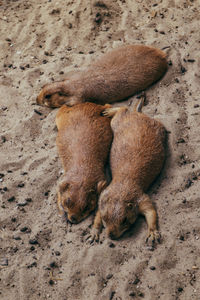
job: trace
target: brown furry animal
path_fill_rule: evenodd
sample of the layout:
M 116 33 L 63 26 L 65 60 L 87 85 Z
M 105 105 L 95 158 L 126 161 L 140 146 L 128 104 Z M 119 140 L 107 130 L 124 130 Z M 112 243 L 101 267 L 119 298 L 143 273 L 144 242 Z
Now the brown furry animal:
M 107 229 L 108 236 L 112 239 L 117 239 L 134 223 L 138 215 L 141 214 L 145 216 L 148 227 L 148 238 L 151 243 L 159 239 L 160 236 L 158 232 L 156 223 L 157 217 L 155 209 L 149 197 L 146 192 L 160 172 L 164 162 L 165 156 L 165 144 L 166 132 L 164 126 L 159 122 L 151 118 L 140 112 L 141 103 L 137 112 L 124 107 L 119 108 L 108 108 L 105 112 L 106 115 L 113 117 L 111 125 L 114 135 L 110 156 L 110 160 L 112 176 L 112 180 L 109 186 L 101 193 L 99 201 L 99 209 L 95 218 L 94 227 L 94 234 L 93 238 L 97 239 L 103 223 Z
M 64 81 L 60 81 L 45 85 L 41 91 L 37 98 L 37 104 L 52 107 L 59 107 L 64 103 L 70 106 L 86 101 L 93 102 L 100 104 L 111 103 L 125 99 L 145 89 L 161 78 L 167 70 L 166 54 L 162 51 L 152 47 L 141 45 L 127 45 L 111 51 L 103 55 L 96 61 L 92 63 L 89 67 L 82 71 L 75 72 L 67 77 Z
M 63 181 L 60 184 L 58 188 L 58 206 L 62 215 L 67 215 L 68 220 L 72 223 L 77 223 L 85 218 L 96 208 L 98 196 L 106 185 L 105 168 L 112 140 L 112 133 L 110 125 L 110 119 L 101 115 L 102 111 L 110 105 L 101 106 L 91 103 L 83 103 L 72 107 L 62 106 L 59 110 L 56 117 L 56 123 L 58 130 L 57 140 L 56 141 L 58 150 L 65 172 Z

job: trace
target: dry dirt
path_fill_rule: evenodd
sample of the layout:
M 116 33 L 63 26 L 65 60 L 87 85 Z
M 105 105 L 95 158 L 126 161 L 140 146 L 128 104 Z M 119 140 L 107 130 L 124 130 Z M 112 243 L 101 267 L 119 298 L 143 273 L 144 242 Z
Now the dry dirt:
M 36 0 L 0 0 L 0 176 L 0 300 L 37 300 L 41 299 L 66 300 L 127 300 L 131 299 L 162 300 L 200 300 L 200 137 L 199 133 L 200 123 L 200 59 L 199 55 L 200 41 L 199 31 L 200 23 L 200 2 L 196 0 L 158 0 L 152 1 L 132 0 L 72 1 Z M 87 243 L 87 238 L 90 234 L 93 215 L 78 225 L 68 226 L 63 222 L 57 212 L 56 201 L 56 187 L 62 170 L 56 149 L 55 110 L 37 106 L 35 100 L 43 84 L 63 78 L 67 72 L 86 65 L 91 61 L 110 49 L 126 44 L 137 44 L 140 43 L 164 49 L 168 53 L 169 69 L 163 80 L 147 90 L 148 105 L 142 110 L 150 116 L 160 119 L 169 132 L 167 161 L 161 175 L 148 192 L 157 208 L 159 219 L 159 227 L 162 234 L 162 243 L 153 251 L 149 251 L 145 244 L 147 230 L 145 220 L 141 217 L 127 234 L 119 240 L 112 242 L 107 240 L 103 231 L 101 243 L 92 245 Z

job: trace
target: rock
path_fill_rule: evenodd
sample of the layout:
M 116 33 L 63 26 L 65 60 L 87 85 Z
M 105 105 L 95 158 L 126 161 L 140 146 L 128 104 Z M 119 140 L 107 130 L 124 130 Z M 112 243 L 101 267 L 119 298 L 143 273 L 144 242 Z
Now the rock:
M 29 232 L 27 231 L 31 232 L 29 231 L 30 229 L 29 228 L 25 226 L 26 227 L 23 227 L 19 230 L 22 232 Z
M 8 259 L 6 258 L 2 258 L 0 261 L 0 265 L 3 266 L 8 266 Z
M 113 274 L 108 274 L 106 277 L 107 280 L 111 279 L 113 276 Z
M 26 185 L 22 182 L 20 182 L 18 185 L 19 188 L 22 188 Z
M 34 245 L 38 244 L 38 243 L 37 239 L 30 239 L 29 242 L 29 244 Z
M 110 291 L 109 296 L 108 295 L 109 300 L 112 300 L 114 296 L 115 292 L 116 291 Z
M 19 236 L 13 236 L 13 239 L 16 240 L 21 240 L 21 237 Z
M 23 202 L 17 203 L 17 206 L 22 207 L 26 206 L 27 204 L 27 202 L 25 201 Z
M 110 248 L 114 248 L 115 246 L 115 244 L 111 242 L 110 241 L 108 245 Z
M 10 197 L 7 201 L 10 202 L 14 202 L 15 200 L 15 196 Z

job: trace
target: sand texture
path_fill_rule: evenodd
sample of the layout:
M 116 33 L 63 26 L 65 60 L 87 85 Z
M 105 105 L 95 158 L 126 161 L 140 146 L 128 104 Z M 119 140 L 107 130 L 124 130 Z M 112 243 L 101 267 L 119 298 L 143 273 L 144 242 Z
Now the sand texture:
M 0 300 L 127 300 L 131 299 L 162 300 L 200 300 L 200 122 L 200 12 L 200 0 L 160 0 L 156 1 L 128 0 L 99 1 L 61 0 L 0 0 L 0 205 Z M 146 91 L 147 103 L 142 112 L 163 122 L 168 132 L 168 147 L 166 164 L 161 174 L 148 193 L 156 206 L 159 217 L 159 228 L 162 235 L 162 242 L 153 252 L 146 248 L 145 242 L 147 227 L 143 217 L 139 217 L 135 225 L 118 241 L 107 240 L 104 230 L 101 237 L 101 243 L 91 245 L 87 242 L 93 220 L 93 215 L 77 225 L 70 226 L 63 222 L 58 213 L 56 203 L 56 195 L 57 183 L 62 173 L 62 168 L 56 147 L 55 110 L 37 106 L 35 100 L 42 86 L 46 83 L 64 78 L 68 72 L 87 65 L 106 51 L 124 44 L 145 44 L 160 48 L 169 47 L 164 50 L 168 54 L 169 69 L 163 79 Z

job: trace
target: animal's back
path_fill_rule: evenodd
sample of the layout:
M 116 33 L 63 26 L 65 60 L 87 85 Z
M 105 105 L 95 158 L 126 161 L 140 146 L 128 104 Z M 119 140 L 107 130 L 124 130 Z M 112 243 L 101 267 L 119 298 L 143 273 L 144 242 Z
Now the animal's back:
M 57 140 L 56 141 L 59 153 L 63 163 L 65 170 L 68 169 L 71 164 L 74 165 L 73 163 L 80 164 L 80 171 L 81 169 L 81 165 L 89 161 L 93 161 L 97 160 L 102 161 L 102 166 L 105 161 L 109 150 L 109 146 L 111 142 L 112 136 L 110 125 L 110 120 L 107 118 L 100 115 L 104 107 L 97 105 L 93 103 L 83 103 L 72 107 L 68 107 L 64 105 L 58 112 L 56 119 L 58 130 Z
M 83 75 L 84 79 L 89 79 L 85 83 L 85 89 L 84 93 L 87 98 L 92 96 L 92 100 L 98 99 L 100 103 L 108 99 L 109 102 L 117 101 L 128 97 L 141 90 L 145 89 L 154 82 L 158 80 L 163 76 L 167 69 L 167 65 L 166 56 L 164 52 L 158 49 L 152 47 L 140 45 L 128 45 L 113 50 L 102 56 L 88 68 L 88 72 Z
M 165 137 L 166 135 L 164 126 L 159 122 L 150 118 L 144 114 L 135 112 L 133 113 L 128 111 L 118 122 L 117 117 L 116 117 L 114 129 L 114 139 L 111 151 L 111 167 L 114 179 L 118 176 L 126 176 L 137 184 L 145 191 L 154 180 L 156 176 L 160 173 L 165 157 Z M 119 167 L 119 160 L 120 162 L 120 170 Z

